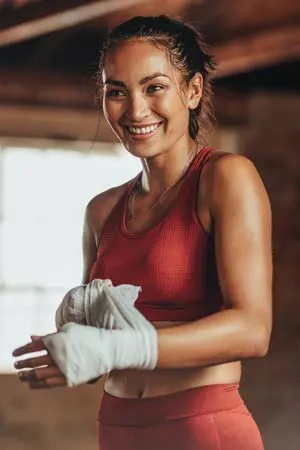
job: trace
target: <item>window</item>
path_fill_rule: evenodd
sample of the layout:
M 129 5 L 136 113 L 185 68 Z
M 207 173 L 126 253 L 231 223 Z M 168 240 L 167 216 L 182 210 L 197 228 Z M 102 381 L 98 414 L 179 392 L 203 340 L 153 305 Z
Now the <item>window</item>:
M 82 273 L 82 255 L 81 242 L 83 219 L 85 207 L 90 198 L 112 186 L 117 185 L 131 178 L 141 169 L 139 160 L 135 159 L 118 145 L 105 146 L 92 152 L 81 152 L 73 148 L 71 142 L 69 149 L 56 148 L 44 144 L 38 148 L 23 147 L 4 144 L 0 148 L 0 300 L 0 372 L 7 372 L 13 370 L 11 352 L 13 348 L 30 340 L 30 334 L 44 334 L 54 331 L 54 313 L 64 293 L 73 286 L 80 284 Z

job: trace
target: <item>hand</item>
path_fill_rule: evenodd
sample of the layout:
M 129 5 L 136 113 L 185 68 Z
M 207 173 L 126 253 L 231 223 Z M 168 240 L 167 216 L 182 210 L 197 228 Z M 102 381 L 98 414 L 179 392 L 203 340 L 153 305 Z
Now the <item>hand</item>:
M 74 323 L 108 329 L 121 329 L 134 326 L 135 322 L 135 316 L 134 311 L 139 314 L 134 306 L 134 304 L 138 297 L 141 287 L 130 285 L 125 285 L 113 286 L 111 280 L 105 279 L 95 279 L 86 285 L 81 285 L 73 288 L 66 293 L 56 312 L 55 319 L 57 329 L 61 329 L 64 324 L 72 322 Z
M 33 357 L 21 360 L 15 362 L 14 367 L 19 370 L 18 375 L 20 381 L 27 383 L 29 389 L 40 389 L 67 386 L 67 382 L 65 377 L 58 367 L 49 353 L 42 340 L 42 336 L 31 336 L 32 342 L 29 343 L 14 350 L 13 356 L 20 356 L 36 352 L 44 351 L 47 353 L 41 356 Z M 20 370 L 21 369 L 31 369 L 29 370 Z
M 73 323 L 69 323 L 63 326 L 59 332 L 42 337 L 45 346 L 54 360 L 61 371 L 65 376 L 67 383 L 69 387 L 80 385 L 107 373 L 114 369 L 121 370 L 129 368 L 152 370 L 156 367 L 158 356 L 157 332 L 154 326 L 149 322 L 145 322 L 143 327 L 139 323 L 139 328 L 135 329 L 129 328 L 125 330 L 107 330 Z

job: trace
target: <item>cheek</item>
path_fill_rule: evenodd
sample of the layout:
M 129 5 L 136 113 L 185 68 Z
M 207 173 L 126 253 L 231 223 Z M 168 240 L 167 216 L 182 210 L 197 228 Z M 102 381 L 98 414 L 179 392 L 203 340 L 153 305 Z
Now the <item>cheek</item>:
M 104 115 L 106 119 L 114 128 L 116 127 L 116 123 L 120 118 L 123 112 L 123 105 L 120 103 L 116 103 L 103 100 L 103 109 Z
M 184 104 L 185 100 L 175 89 L 172 89 L 165 95 L 161 97 L 161 105 L 162 107 L 169 115 L 182 114 L 186 113 L 188 110 L 188 106 Z
M 159 106 L 161 115 L 162 115 L 171 123 L 169 124 L 173 123 L 174 127 L 178 127 L 185 126 L 186 120 L 188 120 L 189 114 L 188 108 L 184 104 L 182 100 L 176 94 L 171 96 L 166 96 L 161 102 Z

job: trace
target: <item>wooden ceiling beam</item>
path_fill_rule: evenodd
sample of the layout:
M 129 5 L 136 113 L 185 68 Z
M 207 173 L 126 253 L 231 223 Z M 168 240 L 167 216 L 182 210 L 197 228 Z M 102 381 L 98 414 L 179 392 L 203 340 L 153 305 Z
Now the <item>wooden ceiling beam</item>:
M 93 108 L 96 104 L 95 96 L 96 94 L 96 80 L 88 76 L 72 75 L 67 72 L 45 72 L 38 70 L 24 70 L 20 71 L 11 69 L 8 70 L 0 69 L 0 103 L 48 106 L 65 107 L 80 109 Z
M 299 23 L 256 32 L 244 37 L 240 37 L 215 47 L 213 50 L 218 64 L 218 77 L 226 77 L 286 62 L 300 59 L 300 21 Z
M 187 14 L 189 10 L 193 5 L 197 4 L 197 8 L 198 7 L 210 0 L 164 0 L 163 2 L 160 0 L 151 0 L 146 3 L 138 4 L 130 8 L 120 10 L 116 13 L 110 14 L 104 17 L 105 21 L 101 25 L 105 28 L 112 28 L 125 21 L 135 16 L 143 15 L 144 16 L 150 16 L 164 14 L 169 15 L 175 17 L 180 17 L 184 18 Z
M 38 138 L 71 141 L 76 140 L 83 140 L 89 142 L 91 148 L 94 141 L 109 142 L 117 142 L 117 139 L 108 125 L 102 112 L 93 110 L 77 110 L 73 108 L 61 107 L 49 107 L 34 105 L 13 105 L 0 103 L 0 137 Z
M 7 46 L 34 38 L 43 35 L 72 27 L 92 21 L 102 16 L 113 13 L 148 2 L 145 0 L 113 0 L 91 1 L 86 0 L 74 1 L 65 0 L 65 1 L 52 0 L 51 2 L 41 2 L 31 5 L 25 6 L 18 11 L 14 11 L 7 14 L 2 18 L 0 28 L 0 46 Z

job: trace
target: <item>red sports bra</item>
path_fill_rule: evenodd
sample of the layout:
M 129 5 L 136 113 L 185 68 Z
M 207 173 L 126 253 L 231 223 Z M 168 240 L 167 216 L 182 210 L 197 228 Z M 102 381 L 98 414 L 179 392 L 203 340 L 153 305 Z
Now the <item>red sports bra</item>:
M 97 278 L 106 279 L 111 279 L 114 285 L 125 284 L 132 284 L 143 288 L 135 305 L 146 318 L 151 321 L 192 321 L 223 309 L 223 301 L 219 286 L 215 262 L 213 236 L 206 233 L 197 216 L 197 200 L 199 180 L 202 168 L 213 150 L 208 148 L 203 148 L 196 156 L 185 175 L 177 197 L 159 223 L 144 232 L 133 234 L 126 229 L 126 214 L 129 195 L 134 186 L 136 179 L 130 184 L 114 208 L 105 225 L 100 239 L 96 261 L 91 272 L 90 280 Z

